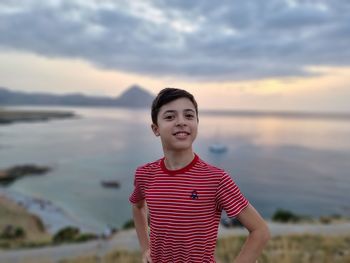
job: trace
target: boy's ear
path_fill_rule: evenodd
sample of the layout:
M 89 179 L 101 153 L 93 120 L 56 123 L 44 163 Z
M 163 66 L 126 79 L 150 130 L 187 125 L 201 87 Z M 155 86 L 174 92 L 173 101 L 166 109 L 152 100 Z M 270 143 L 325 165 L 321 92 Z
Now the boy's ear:
M 152 123 L 151 126 L 152 130 L 155 135 L 156 136 L 160 136 L 159 129 L 157 125 Z

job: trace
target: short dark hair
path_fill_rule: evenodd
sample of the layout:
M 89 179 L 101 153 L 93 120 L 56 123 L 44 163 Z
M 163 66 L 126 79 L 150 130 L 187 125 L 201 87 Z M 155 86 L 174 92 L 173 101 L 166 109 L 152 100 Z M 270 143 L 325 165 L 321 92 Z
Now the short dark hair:
M 190 100 L 193 104 L 195 108 L 197 116 L 197 120 L 198 118 L 198 106 L 196 101 L 193 95 L 185 90 L 181 89 L 173 88 L 165 88 L 161 90 L 153 101 L 151 109 L 151 115 L 153 124 L 158 124 L 157 121 L 158 114 L 161 107 L 166 104 L 177 99 L 182 98 L 186 98 Z

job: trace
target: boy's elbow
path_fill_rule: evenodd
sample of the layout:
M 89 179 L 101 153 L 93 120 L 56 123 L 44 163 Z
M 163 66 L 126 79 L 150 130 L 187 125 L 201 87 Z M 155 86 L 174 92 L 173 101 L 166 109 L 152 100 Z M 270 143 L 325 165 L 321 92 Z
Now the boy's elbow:
M 265 246 L 271 238 L 270 230 L 269 229 L 267 225 L 268 224 L 264 224 L 250 233 L 258 243 L 263 244 L 261 245 Z
M 140 210 L 144 208 L 145 206 L 145 201 L 143 200 L 140 201 L 132 204 L 133 211 L 134 210 L 138 210 L 136 209 Z
M 271 234 L 268 226 L 267 225 L 266 223 L 265 225 L 261 230 L 260 238 L 262 243 L 267 244 L 268 242 L 271 238 Z

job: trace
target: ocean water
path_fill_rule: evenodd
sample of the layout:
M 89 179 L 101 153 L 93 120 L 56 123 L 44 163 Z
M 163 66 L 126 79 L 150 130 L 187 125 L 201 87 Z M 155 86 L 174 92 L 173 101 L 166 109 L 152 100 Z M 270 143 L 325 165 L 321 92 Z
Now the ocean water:
M 131 208 L 128 199 L 133 187 L 133 176 L 137 166 L 161 158 L 162 152 L 160 141 L 151 132 L 149 110 L 115 108 L 17 107 L 23 109 L 42 109 L 75 111 L 77 118 L 33 123 L 19 123 L 0 126 L 0 170 L 15 165 L 30 163 L 52 167 L 52 171 L 44 176 L 28 177 L 18 180 L 8 188 L 12 191 L 22 194 L 48 200 L 60 207 L 77 220 L 93 228 L 101 230 L 108 226 L 120 227 L 131 218 Z M 282 117 L 274 116 L 256 116 L 228 114 L 200 114 L 199 133 L 194 145 L 194 150 L 204 160 L 229 172 L 243 193 L 265 218 L 269 218 L 279 207 L 298 213 L 311 216 L 337 214 L 350 216 L 350 119 Z M 228 152 L 221 154 L 213 154 L 208 149 L 213 143 L 220 143 L 228 146 Z M 118 189 L 107 189 L 102 187 L 100 181 L 109 179 L 118 180 L 122 186 Z

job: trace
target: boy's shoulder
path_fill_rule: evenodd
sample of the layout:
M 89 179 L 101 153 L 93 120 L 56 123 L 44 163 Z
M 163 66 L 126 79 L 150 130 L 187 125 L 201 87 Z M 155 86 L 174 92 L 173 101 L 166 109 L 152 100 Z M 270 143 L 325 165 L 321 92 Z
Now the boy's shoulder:
M 224 169 L 220 168 L 209 163 L 205 161 L 200 158 L 199 159 L 197 164 L 198 168 L 196 168 L 213 174 L 221 175 L 227 173 Z
M 158 159 L 158 160 L 151 162 L 143 164 L 137 167 L 136 171 L 139 172 L 144 172 L 151 171 L 157 169 L 161 168 L 160 167 L 160 164 L 162 159 Z

